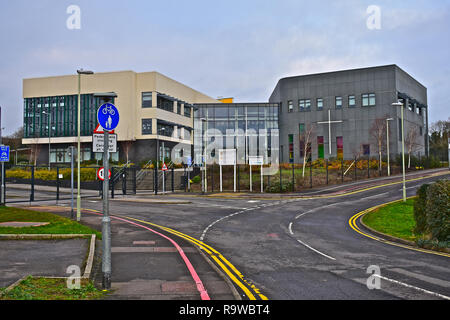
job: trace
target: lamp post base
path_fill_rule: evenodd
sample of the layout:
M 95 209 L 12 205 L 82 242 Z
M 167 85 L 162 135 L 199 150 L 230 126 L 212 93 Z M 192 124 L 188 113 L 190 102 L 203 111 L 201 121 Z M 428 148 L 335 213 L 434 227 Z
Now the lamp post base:
M 111 274 L 109 273 L 103 273 L 103 275 L 102 286 L 103 290 L 109 290 L 111 287 Z

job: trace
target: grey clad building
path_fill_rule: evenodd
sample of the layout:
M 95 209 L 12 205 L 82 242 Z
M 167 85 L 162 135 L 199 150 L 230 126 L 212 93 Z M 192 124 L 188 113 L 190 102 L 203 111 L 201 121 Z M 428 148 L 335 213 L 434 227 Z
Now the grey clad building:
M 279 123 L 281 162 L 302 163 L 305 153 L 314 160 L 320 158 L 338 158 L 351 159 L 357 156 L 376 156 L 381 151 L 385 156 L 387 135 L 386 122 L 389 128 L 389 152 L 393 155 L 401 153 L 401 111 L 399 107 L 393 107 L 392 103 L 399 101 L 404 102 L 405 136 L 407 151 L 419 156 L 428 154 L 428 124 L 427 89 L 416 80 L 396 65 L 383 66 L 282 78 L 277 84 L 269 100 L 272 103 L 280 103 Z
M 112 155 L 112 159 L 139 163 L 158 158 L 169 157 L 174 161 L 184 161 L 189 155 L 195 164 L 201 163 L 207 141 L 207 161 L 218 161 L 215 153 L 217 148 L 237 148 L 238 163 L 248 163 L 249 156 L 264 156 L 266 163 L 302 163 L 304 159 L 337 158 L 351 159 L 358 156 L 386 155 L 387 124 L 389 124 L 390 155 L 401 154 L 401 135 L 400 108 L 391 106 L 393 102 L 402 101 L 404 105 L 406 151 L 418 155 L 428 155 L 428 124 L 427 89 L 416 80 L 396 65 L 383 66 L 290 77 L 279 80 L 268 102 L 260 103 L 233 103 L 233 98 L 215 99 L 208 96 L 157 72 L 136 73 L 132 71 L 110 72 L 83 76 L 81 80 L 80 122 L 81 160 L 89 161 L 101 158 L 101 154 L 92 153 L 92 134 L 97 124 L 96 113 L 100 103 L 93 93 L 115 91 L 119 95 L 114 102 L 120 111 L 121 120 L 116 131 L 118 135 L 118 152 Z M 31 146 L 33 159 L 39 164 L 49 164 L 68 163 L 67 146 L 77 144 L 77 76 L 65 76 L 24 79 L 23 87 L 24 109 L 24 143 Z M 223 140 L 216 148 L 211 146 L 218 138 Z

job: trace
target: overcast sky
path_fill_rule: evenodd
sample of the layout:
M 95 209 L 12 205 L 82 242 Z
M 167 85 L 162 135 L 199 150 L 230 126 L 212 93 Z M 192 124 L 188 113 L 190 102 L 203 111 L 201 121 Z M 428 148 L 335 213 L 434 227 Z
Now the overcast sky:
M 138 72 L 157 71 L 212 97 L 225 96 L 235 97 L 235 102 L 252 102 L 267 101 L 278 80 L 282 77 L 353 68 L 392 64 L 397 64 L 428 88 L 430 122 L 450 117 L 450 62 L 450 0 L 367 1 L 235 0 L 177 0 L 142 1 L 88 0 L 0 0 L 0 102 L 4 134 L 10 134 L 23 124 L 22 78 L 72 74 L 81 67 L 99 72 L 130 70 Z M 81 10 L 81 29 L 67 29 L 67 7 L 77 5 Z M 367 24 L 367 7 L 377 5 L 381 11 L 381 29 L 368 29 Z

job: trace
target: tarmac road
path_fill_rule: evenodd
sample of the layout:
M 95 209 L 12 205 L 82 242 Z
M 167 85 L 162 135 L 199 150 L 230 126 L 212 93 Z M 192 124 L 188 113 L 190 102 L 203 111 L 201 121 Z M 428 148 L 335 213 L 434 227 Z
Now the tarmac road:
M 111 214 L 133 218 L 171 228 L 202 242 L 197 243 L 208 245 L 218 251 L 229 263 L 221 262 L 230 270 L 236 269 L 234 283 L 241 282 L 257 298 L 296 300 L 301 299 L 447 299 L 450 295 L 450 257 L 416 251 L 376 241 L 358 233 L 349 226 L 349 219 L 359 212 L 374 206 L 401 198 L 401 183 L 393 184 L 380 179 L 376 184 L 384 186 L 374 188 L 373 180 L 369 189 L 361 191 L 349 191 L 345 194 L 330 194 L 330 190 L 316 193 L 320 198 L 305 198 L 259 199 L 253 200 L 244 197 L 231 199 L 188 196 L 164 196 L 165 199 L 188 199 L 192 203 L 175 204 L 111 201 L 110 206 Z M 368 278 L 367 267 L 377 265 L 381 272 L 381 288 L 369 290 L 366 284 Z M 440 176 L 411 181 L 407 183 L 407 196 L 413 196 L 420 184 L 450 177 L 446 174 Z M 101 210 L 102 201 L 84 199 L 83 208 Z M 347 185 L 331 190 L 335 192 L 350 189 Z M 249 296 L 245 290 L 236 285 L 241 294 Z

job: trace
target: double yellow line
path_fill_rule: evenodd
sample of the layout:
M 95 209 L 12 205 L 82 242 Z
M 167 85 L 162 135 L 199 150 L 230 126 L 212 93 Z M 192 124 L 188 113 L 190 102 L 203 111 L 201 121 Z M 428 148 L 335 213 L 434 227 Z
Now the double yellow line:
M 401 199 L 393 201 L 378 205 L 365 210 L 358 213 L 353 216 L 349 219 L 349 224 L 352 229 L 358 233 L 364 236 L 369 238 L 386 244 L 403 248 L 420 252 L 436 255 L 447 257 L 450 257 L 450 254 L 434 251 L 418 248 L 387 240 L 373 236 L 361 230 L 357 224 L 357 221 L 361 218 L 366 214 L 379 208 L 396 202 L 402 201 Z
M 219 252 L 210 246 L 201 241 L 190 236 L 173 229 L 166 227 L 153 223 L 146 221 L 130 217 L 121 215 L 120 217 L 156 227 L 167 232 L 184 239 L 190 242 L 199 247 L 207 253 L 220 267 L 228 276 L 247 296 L 251 300 L 257 300 L 257 297 L 262 300 L 268 300 L 268 298 L 262 294 L 258 288 L 253 284 L 246 280 L 242 274 Z M 98 213 L 102 212 L 97 210 L 91 209 L 84 209 L 82 210 Z
M 199 247 L 203 250 L 214 260 L 236 285 L 241 288 L 250 300 L 257 300 L 256 295 L 262 300 L 268 300 L 268 298 L 262 294 L 258 288 L 253 284 L 247 281 L 242 274 L 242 273 L 237 270 L 234 265 L 229 262 L 222 254 L 210 246 L 201 241 L 190 236 L 173 229 L 142 220 L 124 216 L 127 219 L 139 222 L 156 227 L 167 232 L 182 238 L 190 242 Z M 248 286 L 252 289 L 253 293 L 249 290 Z

